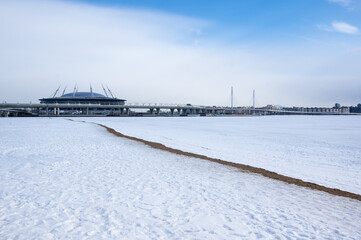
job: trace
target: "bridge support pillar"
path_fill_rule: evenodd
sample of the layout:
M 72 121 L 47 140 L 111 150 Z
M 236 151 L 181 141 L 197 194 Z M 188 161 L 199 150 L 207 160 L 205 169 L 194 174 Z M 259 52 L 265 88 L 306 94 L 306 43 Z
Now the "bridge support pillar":
M 181 115 L 181 109 L 179 107 L 177 110 L 177 114 L 180 115 Z
M 126 113 L 129 117 L 130 113 L 130 109 L 128 108 L 126 108 Z
M 153 113 L 154 109 L 152 108 L 149 109 L 151 116 Z
M 49 115 L 49 109 L 50 108 L 46 107 L 46 115 Z
M 174 114 L 174 108 L 171 108 L 170 110 L 172 117 Z
M 156 114 L 159 115 L 160 115 L 160 108 L 156 108 Z
M 89 115 L 89 107 L 87 107 L 86 110 L 86 115 Z
M 120 108 L 120 115 L 123 115 L 124 109 L 125 108 Z
M 60 113 L 60 108 L 55 107 L 54 110 L 54 115 L 58 116 Z

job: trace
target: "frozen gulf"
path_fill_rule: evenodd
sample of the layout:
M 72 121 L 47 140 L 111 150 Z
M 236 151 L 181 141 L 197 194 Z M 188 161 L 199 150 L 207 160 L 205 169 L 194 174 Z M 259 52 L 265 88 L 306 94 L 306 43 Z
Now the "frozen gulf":
M 0 118 L 0 239 L 204 239 L 361 239 L 361 205 L 359 201 L 291 185 L 252 174 L 241 172 L 233 168 L 198 159 L 186 157 L 151 148 L 139 143 L 109 134 L 105 129 L 94 124 L 68 121 L 61 118 Z M 251 149 L 263 149 L 258 158 L 266 163 L 267 150 L 271 156 L 280 148 L 285 159 L 273 158 L 280 161 L 279 168 L 288 171 L 282 164 L 304 155 L 306 159 L 300 163 L 293 163 L 296 168 L 313 167 L 332 169 L 332 165 L 340 165 L 347 170 L 348 164 L 359 168 L 360 152 L 355 144 L 361 129 L 357 118 L 351 118 L 349 125 L 342 123 L 343 118 L 339 118 L 339 124 L 332 118 L 322 123 L 320 118 L 312 120 L 299 119 L 294 126 L 309 126 L 302 135 L 301 129 L 292 129 L 292 123 L 285 123 L 295 118 L 269 118 L 167 118 L 87 118 L 82 120 L 101 122 L 129 135 L 137 134 L 141 137 L 151 137 L 170 142 L 180 147 L 206 150 L 223 158 L 239 153 L 238 160 L 249 156 L 256 160 L 257 152 Z M 343 152 L 336 156 L 345 156 L 334 163 L 326 158 L 337 150 Z M 349 184 L 351 176 L 342 176 L 329 182 Z M 239 141 L 240 150 L 232 152 L 227 143 Z M 359 192 L 359 180 L 355 177 L 351 188 Z M 243 141 L 238 135 L 244 132 L 246 137 Z M 294 149 L 298 138 L 300 143 L 299 149 Z M 312 156 L 323 156 L 314 160 L 312 165 Z M 267 129 L 267 125 L 273 125 L 276 129 Z M 313 169 L 308 176 L 317 175 Z M 264 121 L 264 127 L 257 121 Z M 308 146 L 306 139 L 312 140 Z M 274 141 L 270 140 L 273 131 Z M 243 148 L 244 143 L 249 149 Z M 182 128 L 189 125 L 189 129 Z

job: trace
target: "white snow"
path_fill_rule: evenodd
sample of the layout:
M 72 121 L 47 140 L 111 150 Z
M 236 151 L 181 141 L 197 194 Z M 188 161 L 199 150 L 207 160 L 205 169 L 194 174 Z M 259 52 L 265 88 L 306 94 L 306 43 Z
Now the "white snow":
M 361 239 L 361 205 L 359 201 L 353 200 L 295 186 L 272 180 L 257 175 L 241 172 L 233 168 L 197 159 L 185 157 L 154 149 L 139 143 L 111 135 L 105 129 L 93 124 L 73 122 L 60 118 L 0 118 L 0 239 L 259 239 Z M 131 126 L 142 128 L 141 119 L 104 119 L 119 126 L 128 121 L 139 122 Z M 156 132 L 157 121 L 172 121 L 172 119 L 150 119 L 142 123 L 154 128 L 148 128 L 148 132 Z M 173 119 L 177 128 L 184 119 Z M 204 123 L 202 133 L 210 126 Z M 221 131 L 214 131 L 216 136 L 220 136 Z M 196 126 L 198 120 L 193 118 Z
M 82 120 L 102 123 L 124 134 L 164 144 L 169 147 L 237 163 L 247 164 L 256 167 L 264 168 L 271 171 L 330 187 L 361 194 L 361 116 L 265 116 L 263 117 L 181 117 L 159 118 L 86 118 Z

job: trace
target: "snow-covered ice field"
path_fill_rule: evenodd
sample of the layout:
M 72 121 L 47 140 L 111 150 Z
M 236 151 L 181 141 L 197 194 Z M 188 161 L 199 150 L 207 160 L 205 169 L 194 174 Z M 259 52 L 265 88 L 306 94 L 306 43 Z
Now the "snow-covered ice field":
M 361 116 L 267 116 L 263 117 L 185 117 L 163 118 L 86 118 L 82 120 L 102 123 L 124 134 L 160 143 L 170 147 L 232 162 L 245 164 L 266 169 L 284 175 L 351 192 L 361 194 Z
M 241 172 L 233 168 L 197 159 L 177 155 L 151 148 L 139 143 L 111 135 L 104 128 L 88 123 L 73 122 L 60 118 L 0 118 L 0 239 L 259 239 L 361 239 L 361 205 L 359 201 L 291 185 L 252 174 Z M 276 121 L 272 119 L 250 118 L 238 119 L 214 118 L 199 119 L 195 118 L 113 118 L 85 118 L 86 121 L 102 122 L 130 135 L 136 134 L 148 137 L 153 134 L 158 140 L 163 138 L 177 146 L 197 150 L 204 148 L 208 153 L 216 153 L 233 140 L 242 141 L 238 144 L 246 143 L 249 148 L 241 157 L 258 155 L 251 149 L 259 139 L 265 151 L 271 151 L 270 156 L 277 153 L 272 147 L 283 148 L 288 141 L 293 147 L 297 138 L 305 145 L 308 134 L 317 137 L 316 126 L 322 126 L 325 134 L 313 140 L 322 147 L 318 148 L 311 143 L 294 152 L 283 150 L 280 166 L 293 154 L 297 157 L 306 156 L 317 150 L 313 156 L 324 156 L 319 160 L 329 169 L 326 157 L 330 148 L 322 148 L 327 141 L 334 147 L 343 142 L 342 154 L 353 153 L 352 161 L 346 161 L 347 156 L 333 164 L 338 165 L 345 163 L 359 167 L 359 152 L 354 144 L 360 129 L 356 123 L 347 127 L 341 121 L 336 129 L 325 130 L 327 123 L 299 121 L 299 125 L 309 124 L 310 128 L 302 135 L 300 130 L 290 129 L 290 125 L 285 124 L 283 129 L 269 129 L 256 121 Z M 244 124 L 239 124 L 247 136 L 254 136 L 249 140 L 240 138 L 229 130 L 236 126 L 237 121 L 246 121 L 251 125 L 248 131 Z M 218 156 L 231 157 L 234 153 L 231 146 Z M 301 168 L 311 163 L 310 156 L 304 161 L 308 164 L 293 164 Z M 275 134 L 274 144 L 269 146 L 271 135 L 272 130 Z M 213 130 L 214 124 L 219 124 L 223 119 L 225 125 Z M 185 125 L 190 126 L 189 130 L 176 129 Z M 340 132 L 332 138 L 328 132 Z M 259 158 L 267 157 L 267 153 L 260 153 Z M 340 182 L 352 178 L 345 175 Z M 193 143 L 203 143 L 202 138 L 207 145 L 198 145 Z M 357 189 L 355 178 L 352 189 Z M 187 136 L 193 136 L 186 143 Z M 206 135 L 207 130 L 213 131 Z

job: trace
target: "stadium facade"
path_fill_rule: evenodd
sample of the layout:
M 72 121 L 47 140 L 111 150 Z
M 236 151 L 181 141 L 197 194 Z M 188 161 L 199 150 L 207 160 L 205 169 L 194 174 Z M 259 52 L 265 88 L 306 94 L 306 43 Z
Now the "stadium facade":
M 73 93 L 68 93 L 64 94 L 59 97 L 44 98 L 40 99 L 39 99 L 41 104 L 90 104 L 111 105 L 124 105 L 126 100 L 113 97 L 109 97 L 101 94 L 100 93 L 88 92 L 71 92 Z
M 79 92 L 77 87 L 74 87 L 73 92 L 65 93 L 66 87 L 60 96 L 56 96 L 59 91 L 60 86 L 51 97 L 39 99 L 41 105 L 45 107 L 39 107 L 39 115 L 49 115 L 52 111 L 48 111 L 52 109 L 54 111 L 53 115 L 72 115 L 76 114 L 85 115 L 116 115 L 122 114 L 123 110 L 121 106 L 125 105 L 126 100 L 115 97 L 109 88 L 106 89 L 102 86 L 104 94 L 93 92 L 91 85 L 89 92 Z M 54 105 L 58 106 L 60 107 L 54 107 Z M 66 105 L 67 107 L 63 106 Z
M 91 85 L 90 88 L 90 92 L 79 92 L 77 86 L 75 86 L 73 92 L 65 93 L 66 89 L 65 87 L 61 96 L 56 96 L 60 88 L 60 85 L 55 92 L 52 97 L 39 99 L 41 104 L 89 104 L 112 105 L 124 105 L 126 100 L 122 99 L 116 98 L 109 88 L 105 89 L 103 85 L 102 86 L 105 95 L 98 93 L 93 92 Z

